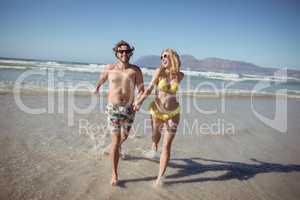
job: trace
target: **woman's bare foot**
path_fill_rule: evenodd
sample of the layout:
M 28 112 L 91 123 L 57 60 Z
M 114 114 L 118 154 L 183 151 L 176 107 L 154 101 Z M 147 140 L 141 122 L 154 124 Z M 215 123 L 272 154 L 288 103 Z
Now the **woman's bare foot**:
M 164 184 L 164 178 L 162 177 L 157 177 L 156 181 L 154 183 L 155 188 L 156 187 L 163 186 Z
M 111 181 L 111 185 L 113 186 L 117 186 L 118 182 L 118 177 L 115 175 L 113 175 Z

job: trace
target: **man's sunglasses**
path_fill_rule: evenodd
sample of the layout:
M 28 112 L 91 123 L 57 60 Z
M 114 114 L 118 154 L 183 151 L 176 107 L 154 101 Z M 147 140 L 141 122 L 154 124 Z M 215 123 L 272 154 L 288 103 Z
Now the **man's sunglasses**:
M 129 54 L 133 51 L 131 50 L 118 50 L 118 53 L 123 54 L 125 52 L 127 54 Z

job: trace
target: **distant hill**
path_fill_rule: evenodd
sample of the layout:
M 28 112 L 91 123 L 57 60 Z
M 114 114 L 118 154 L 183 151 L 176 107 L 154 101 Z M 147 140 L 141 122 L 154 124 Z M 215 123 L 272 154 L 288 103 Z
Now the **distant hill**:
M 147 56 L 143 56 L 141 57 L 137 60 L 135 62 L 136 65 L 149 68 L 155 68 L 160 65 L 160 56 L 154 55 L 149 55 Z
M 180 56 L 182 64 L 182 69 L 184 70 L 201 71 L 205 71 L 227 73 L 247 74 L 260 75 L 272 75 L 278 68 L 267 68 L 256 65 L 248 62 L 231 60 L 224 59 L 220 58 L 216 58 L 212 57 L 213 58 L 198 59 L 191 55 L 185 55 Z M 160 56 L 152 55 L 148 55 L 150 56 L 145 56 L 141 57 L 135 62 L 138 66 L 150 68 L 157 68 L 160 64 Z M 293 77 L 300 78 L 300 71 L 296 70 L 292 70 L 288 69 L 288 77 Z

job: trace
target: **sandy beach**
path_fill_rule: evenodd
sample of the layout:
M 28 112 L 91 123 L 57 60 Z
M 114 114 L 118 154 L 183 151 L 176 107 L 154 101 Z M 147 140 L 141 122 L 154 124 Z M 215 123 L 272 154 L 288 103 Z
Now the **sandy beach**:
M 119 187 L 111 187 L 109 183 L 111 176 L 111 164 L 108 156 L 102 156 L 100 151 L 109 143 L 109 136 L 105 136 L 104 130 L 106 119 L 103 110 L 106 102 L 101 100 L 99 105 L 88 114 L 82 114 L 74 113 L 73 126 L 69 125 L 70 121 L 67 115 L 67 106 L 63 107 L 65 112 L 59 112 L 55 105 L 53 113 L 29 114 L 21 110 L 16 104 L 13 94 L 0 94 L 0 199 L 101 199 L 273 199 L 300 199 L 300 193 L 299 187 L 300 179 L 300 99 L 288 99 L 287 106 L 287 133 L 282 133 L 266 125 L 253 114 L 250 105 L 250 98 L 244 97 L 231 97 L 226 99 L 224 113 L 219 98 L 181 97 L 182 113 L 180 126 L 172 147 L 171 159 L 166 175 L 165 184 L 161 187 L 153 187 L 152 183 L 155 179 L 158 172 L 158 162 L 144 158 L 144 154 L 151 146 L 151 131 L 148 119 L 148 114 L 141 112 L 136 115 L 134 131 L 123 146 L 128 155 L 127 160 L 121 160 L 119 167 L 120 183 Z M 47 108 L 48 97 L 43 94 L 28 94 L 22 96 L 23 103 L 32 108 Z M 256 97 L 255 106 L 258 111 L 269 117 L 274 115 L 274 99 L 267 97 Z M 84 107 L 89 104 L 90 98 L 84 95 L 75 97 L 76 103 L 79 107 Z M 216 110 L 215 114 L 206 114 L 200 113 L 192 106 L 191 102 L 203 110 Z M 84 132 L 89 130 L 103 139 L 95 145 L 96 138 Z M 148 105 L 149 100 L 142 105 L 145 110 Z M 87 122 L 90 128 L 81 128 Z

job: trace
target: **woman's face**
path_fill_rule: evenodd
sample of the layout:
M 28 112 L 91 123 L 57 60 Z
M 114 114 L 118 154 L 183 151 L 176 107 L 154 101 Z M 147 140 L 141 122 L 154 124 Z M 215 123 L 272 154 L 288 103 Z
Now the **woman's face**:
M 161 55 L 161 65 L 166 68 L 169 67 L 170 63 L 170 59 L 169 58 L 170 54 L 167 52 L 163 52 Z

